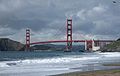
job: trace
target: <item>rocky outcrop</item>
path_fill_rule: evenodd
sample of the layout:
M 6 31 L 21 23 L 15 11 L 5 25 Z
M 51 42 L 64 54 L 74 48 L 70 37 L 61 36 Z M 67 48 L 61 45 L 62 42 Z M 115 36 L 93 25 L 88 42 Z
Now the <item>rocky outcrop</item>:
M 6 38 L 0 38 L 0 51 L 20 51 L 22 47 L 23 49 L 24 45 L 24 44 L 19 43 L 21 42 L 14 41 L 10 39 Z
M 107 45 L 100 49 L 100 51 L 105 52 L 120 52 L 120 39 L 116 40 L 118 41 L 112 42 L 112 43 Z

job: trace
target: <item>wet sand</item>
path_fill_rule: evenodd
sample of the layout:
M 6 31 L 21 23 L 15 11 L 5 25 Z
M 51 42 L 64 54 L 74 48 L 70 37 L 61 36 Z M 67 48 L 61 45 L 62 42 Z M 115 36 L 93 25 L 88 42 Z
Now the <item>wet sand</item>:
M 103 70 L 95 71 L 81 72 L 76 72 L 68 73 L 56 75 L 53 76 L 120 76 L 120 68 L 118 68 L 117 69 Z M 120 67 L 120 63 L 116 63 L 118 64 L 102 64 L 105 66 L 119 66 Z

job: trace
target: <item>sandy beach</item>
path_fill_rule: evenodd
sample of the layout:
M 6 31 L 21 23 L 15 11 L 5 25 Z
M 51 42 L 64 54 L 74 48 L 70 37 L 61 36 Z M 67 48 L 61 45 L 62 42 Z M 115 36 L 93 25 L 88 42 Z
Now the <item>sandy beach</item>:
M 99 71 L 85 72 L 77 72 L 69 73 L 57 75 L 54 76 L 120 76 L 120 69 L 118 70 L 119 69 L 115 70 L 109 70 Z
M 85 72 L 76 72 L 68 73 L 56 75 L 53 76 L 120 76 L 120 68 L 119 69 L 115 69 L 105 70 L 91 71 Z M 102 64 L 105 66 L 119 66 L 120 67 L 120 62 L 119 64 L 117 63 L 115 64 Z

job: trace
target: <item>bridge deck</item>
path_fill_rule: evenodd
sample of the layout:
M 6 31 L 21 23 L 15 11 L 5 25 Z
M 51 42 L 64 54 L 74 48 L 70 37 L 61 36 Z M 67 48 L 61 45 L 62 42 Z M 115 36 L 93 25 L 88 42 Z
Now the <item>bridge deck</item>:
M 64 40 L 54 40 L 52 41 L 47 41 L 35 42 L 29 44 L 32 45 L 37 44 L 41 44 L 54 43 L 58 43 L 71 42 L 76 42 L 74 43 L 78 42 L 82 42 L 89 41 L 91 40 L 74 40 L 70 41 Z M 114 42 L 116 40 L 93 40 L 96 42 Z

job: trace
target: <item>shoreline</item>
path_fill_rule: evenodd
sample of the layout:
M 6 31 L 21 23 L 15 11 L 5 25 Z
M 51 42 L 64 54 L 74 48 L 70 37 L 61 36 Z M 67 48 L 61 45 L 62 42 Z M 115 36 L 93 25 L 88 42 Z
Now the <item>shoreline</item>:
M 53 76 L 120 76 L 120 68 L 115 68 L 113 69 L 100 70 L 90 71 L 83 72 L 79 71 L 73 72 L 60 74 L 56 75 L 50 75 Z M 119 66 L 120 67 L 120 63 L 113 63 L 109 64 L 103 64 L 103 66 Z
M 109 70 L 100 70 L 94 71 L 80 72 L 74 72 L 61 74 L 55 75 L 51 75 L 54 76 L 120 76 L 120 69 L 111 69 Z

